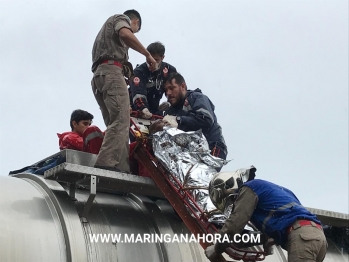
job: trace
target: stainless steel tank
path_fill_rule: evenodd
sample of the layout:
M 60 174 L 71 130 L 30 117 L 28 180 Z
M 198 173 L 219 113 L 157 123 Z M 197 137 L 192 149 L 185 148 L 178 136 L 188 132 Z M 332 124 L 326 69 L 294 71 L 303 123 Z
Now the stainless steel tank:
M 201 247 L 195 243 L 124 243 L 112 241 L 101 243 L 90 242 L 89 234 L 171 234 L 190 233 L 183 222 L 177 217 L 172 208 L 166 201 L 137 195 L 132 193 L 121 195 L 97 192 L 86 221 L 80 218 L 79 213 L 81 213 L 89 196 L 89 190 L 77 189 L 75 193 L 76 199 L 72 199 L 65 188 L 56 181 L 44 179 L 43 177 L 29 174 L 19 174 L 14 177 L 0 176 L 0 262 L 107 262 L 111 261 L 128 262 L 136 262 L 177 261 L 189 262 L 207 261 Z M 326 261 L 348 261 L 348 255 L 342 255 L 340 250 L 330 241 Z M 287 261 L 285 254 L 281 249 L 275 249 L 274 255 L 267 257 L 264 261 Z

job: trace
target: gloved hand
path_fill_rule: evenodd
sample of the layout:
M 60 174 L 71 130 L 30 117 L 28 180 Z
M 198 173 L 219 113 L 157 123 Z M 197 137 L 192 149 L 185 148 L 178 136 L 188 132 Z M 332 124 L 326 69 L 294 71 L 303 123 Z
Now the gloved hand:
M 176 119 L 176 116 L 168 115 L 166 115 L 163 119 L 165 126 L 170 126 L 176 128 L 178 128 L 178 123 Z
M 149 113 L 151 112 L 147 109 L 149 108 L 144 108 L 142 111 L 142 112 L 141 116 L 146 119 L 150 119 L 152 117 L 152 113 Z
M 264 253 L 265 251 L 266 255 L 272 255 L 273 253 L 273 246 L 275 243 L 274 239 L 273 238 L 269 238 L 263 245 Z
M 223 259 L 222 261 L 222 257 L 221 255 L 216 253 L 215 251 L 215 247 L 216 246 L 212 245 L 208 247 L 204 250 L 206 256 L 211 262 L 215 262 L 224 261 Z
M 164 111 L 168 110 L 170 107 L 170 103 L 168 102 L 164 102 L 160 104 L 158 108 L 159 110 Z

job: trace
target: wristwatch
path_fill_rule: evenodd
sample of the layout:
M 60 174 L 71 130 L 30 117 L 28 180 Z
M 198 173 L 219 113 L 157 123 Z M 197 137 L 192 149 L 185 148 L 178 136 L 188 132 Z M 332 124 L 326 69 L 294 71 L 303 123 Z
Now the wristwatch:
M 179 126 L 181 119 L 181 117 L 180 116 L 176 116 L 176 120 Z

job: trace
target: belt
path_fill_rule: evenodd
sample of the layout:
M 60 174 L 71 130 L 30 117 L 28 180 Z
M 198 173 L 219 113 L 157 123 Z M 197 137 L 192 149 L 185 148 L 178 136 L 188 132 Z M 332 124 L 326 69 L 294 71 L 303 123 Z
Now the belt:
M 315 226 L 320 229 L 322 230 L 322 226 L 312 221 L 306 220 L 297 220 L 298 223 L 301 228 L 301 226 L 306 226 L 308 225 Z M 289 234 L 291 231 L 296 229 L 299 228 L 299 227 L 290 226 L 287 230 L 287 234 Z
M 119 62 L 112 60 L 105 60 L 100 63 L 101 64 L 109 64 L 117 66 L 121 68 L 124 66 Z

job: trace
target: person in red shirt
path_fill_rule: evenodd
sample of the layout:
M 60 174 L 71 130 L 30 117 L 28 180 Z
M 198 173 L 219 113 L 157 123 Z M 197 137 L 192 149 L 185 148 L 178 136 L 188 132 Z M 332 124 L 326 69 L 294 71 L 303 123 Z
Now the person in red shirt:
M 91 126 L 94 116 L 88 112 L 83 110 L 77 109 L 72 112 L 70 120 L 71 131 L 65 132 L 61 134 L 57 133 L 59 140 L 59 146 L 60 150 L 67 149 L 71 149 L 96 154 L 99 152 L 104 136 L 103 132 L 96 126 Z
M 71 149 L 95 154 L 99 153 L 104 137 L 104 133 L 96 126 L 92 126 L 93 115 L 86 111 L 78 109 L 73 111 L 71 115 L 70 124 L 72 131 L 65 132 L 61 134 L 57 133 L 59 140 L 59 146 L 60 150 L 67 149 Z M 129 158 L 131 169 L 132 174 L 141 176 L 146 177 L 151 177 L 147 170 L 143 165 L 135 159 L 134 155 L 130 154 Z M 149 128 L 149 134 L 153 134 L 159 131 L 162 131 L 164 126 L 164 120 L 156 120 Z M 134 142 L 130 144 L 130 153 L 132 153 L 134 149 L 138 142 Z

